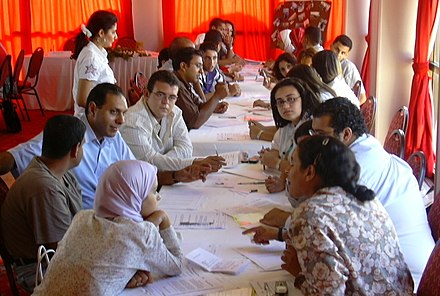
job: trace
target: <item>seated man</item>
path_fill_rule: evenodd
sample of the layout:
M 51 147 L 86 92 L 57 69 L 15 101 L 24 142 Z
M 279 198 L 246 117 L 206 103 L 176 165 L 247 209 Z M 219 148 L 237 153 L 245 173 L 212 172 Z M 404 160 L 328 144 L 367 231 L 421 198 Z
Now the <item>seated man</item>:
M 82 209 L 81 191 L 76 179 L 70 170 L 78 165 L 82 159 L 84 138 L 86 127 L 84 123 L 76 117 L 68 115 L 57 115 L 47 121 L 43 132 L 42 155 L 34 158 L 23 173 L 12 186 L 3 204 L 1 214 L 1 225 L 6 247 L 15 261 L 15 270 L 21 285 L 32 291 L 35 280 L 37 254 L 38 246 L 43 245 L 48 248 L 55 249 L 69 226 L 75 214 Z
M 83 149 L 84 155 L 82 162 L 73 171 L 79 182 L 82 192 L 84 209 L 93 209 L 94 197 L 97 183 L 102 173 L 113 163 L 120 160 L 136 159 L 118 131 L 124 121 L 124 115 L 128 108 L 126 99 L 118 86 L 108 83 L 96 85 L 91 91 L 87 99 L 86 113 L 80 118 L 86 126 Z M 11 171 L 15 177 L 20 176 L 33 157 L 41 154 L 42 133 L 36 137 L 5 152 L 0 152 L 0 175 Z M 188 182 L 206 178 L 206 172 L 201 171 L 199 167 L 191 167 L 175 172 L 163 172 L 158 175 L 160 185 L 173 184 L 177 182 Z
M 199 47 L 203 54 L 203 72 L 200 76 L 199 80 L 206 98 L 210 98 L 215 91 L 215 86 L 219 83 L 225 83 L 225 78 L 223 72 L 219 69 L 218 64 L 218 52 L 214 43 L 209 42 L 205 42 Z M 241 91 L 239 86 L 236 82 L 232 84 L 228 84 L 228 91 L 230 96 L 241 96 Z
M 331 46 L 331 50 L 336 54 L 341 65 L 344 78 L 348 86 L 353 89 L 358 80 L 362 82 L 360 74 L 355 64 L 348 59 L 349 54 L 352 48 L 352 40 L 346 35 L 340 35 L 336 37 Z M 366 99 L 366 93 L 362 83 L 360 91 L 360 96 L 359 98 L 360 104 L 364 103 Z
M 211 156 L 204 159 L 196 159 L 192 157 L 192 145 L 188 135 L 188 132 L 182 117 L 182 111 L 175 106 L 179 89 L 178 90 L 179 81 L 172 72 L 164 70 L 160 70 L 152 74 L 148 82 L 147 89 L 147 93 L 133 106 L 129 108 L 125 116 L 126 122 L 121 128 L 121 134 L 137 159 L 146 161 L 154 165 L 161 171 L 171 171 L 180 170 L 194 164 L 207 167 L 209 173 L 212 170 L 216 171 L 223 165 L 223 158 L 216 156 Z
M 228 104 L 220 101 L 228 96 L 228 90 L 226 84 L 217 84 L 216 90 L 209 100 L 205 102 L 193 92 L 193 84 L 199 84 L 198 76 L 202 74 L 203 65 L 201 52 L 192 48 L 184 48 L 179 50 L 173 58 L 173 64 L 174 72 L 179 80 L 179 88 L 178 99 L 176 104 L 182 111 L 184 120 L 188 129 L 199 128 L 209 119 L 213 112 L 220 113 L 227 112 Z
M 302 50 L 305 50 L 309 48 L 313 48 L 318 52 L 323 50 L 324 49 L 321 44 L 322 39 L 321 38 L 321 29 L 318 27 L 310 26 L 305 29 L 302 44 L 303 47 Z

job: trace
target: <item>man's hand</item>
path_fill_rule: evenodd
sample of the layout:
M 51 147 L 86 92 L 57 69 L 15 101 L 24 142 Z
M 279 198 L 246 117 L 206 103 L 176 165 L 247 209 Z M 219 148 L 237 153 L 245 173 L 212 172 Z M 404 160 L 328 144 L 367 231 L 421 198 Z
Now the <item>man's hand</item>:
M 229 94 L 230 96 L 234 96 L 236 97 L 241 95 L 241 90 L 238 84 L 236 83 L 232 84 L 229 84 L 228 87 Z
M 206 164 L 196 165 L 198 164 L 194 164 L 192 165 L 187 167 L 181 170 L 175 172 L 175 177 L 178 182 L 192 182 L 198 180 L 202 180 L 202 182 L 205 182 L 207 176 L 212 170 L 210 166 Z
M 286 182 L 284 178 L 274 177 L 270 176 L 265 180 L 265 184 L 267 189 L 270 193 L 275 193 L 283 191 L 285 188 L 285 182 Z
M 266 225 L 275 227 L 280 228 L 285 226 L 285 223 L 287 219 L 290 215 L 290 213 L 280 209 L 276 208 L 274 208 L 265 214 L 262 219 L 261 218 L 259 222 Z
M 148 271 L 138 270 L 135 274 L 126 285 L 126 288 L 134 288 L 147 285 L 148 283 L 152 283 L 153 281 L 153 279 L 150 272 Z
M 214 113 L 218 113 L 222 114 L 226 112 L 228 108 L 228 106 L 229 104 L 225 102 L 219 102 L 214 111 Z
M 269 149 L 271 150 L 263 150 L 259 152 L 261 161 L 262 164 L 270 168 L 278 169 L 279 164 L 281 161 L 281 159 L 279 157 L 279 151 L 274 149 Z
M 265 244 L 263 245 L 269 244 L 270 239 L 271 240 L 275 240 L 277 238 L 278 234 L 278 228 L 275 228 L 267 226 L 257 226 L 259 227 L 254 227 L 246 230 L 241 233 L 244 235 L 250 234 L 254 233 L 253 240 L 256 244 Z
M 283 252 L 283 257 L 282 255 L 281 260 L 286 263 L 281 265 L 281 268 L 287 271 L 294 276 L 297 276 L 301 271 L 301 267 L 298 260 L 297 253 L 293 246 L 289 245 L 288 245 L 287 249 Z
M 162 210 L 158 210 L 154 212 L 149 216 L 144 219 L 147 221 L 149 221 L 155 225 L 159 227 L 160 230 L 163 230 L 168 228 L 172 225 L 171 224 L 168 214 L 164 211 Z
M 223 82 L 220 82 L 215 85 L 215 91 L 213 95 L 213 96 L 215 95 L 221 100 L 229 96 L 228 86 L 227 84 Z
M 194 165 L 196 165 L 204 167 L 209 167 L 211 173 L 212 172 L 217 172 L 222 166 L 226 165 L 225 159 L 223 157 L 217 156 L 208 156 L 208 157 L 201 159 L 195 159 L 193 162 Z

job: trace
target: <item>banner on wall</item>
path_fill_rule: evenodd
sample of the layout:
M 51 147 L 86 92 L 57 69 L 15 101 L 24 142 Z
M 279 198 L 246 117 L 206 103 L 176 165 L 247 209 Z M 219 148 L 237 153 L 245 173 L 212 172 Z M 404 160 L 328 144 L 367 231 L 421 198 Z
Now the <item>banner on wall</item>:
M 302 48 L 302 41 L 304 33 L 304 29 L 309 26 L 319 27 L 322 32 L 322 44 L 325 44 L 325 40 L 329 21 L 331 6 L 331 1 L 301 0 L 286 1 L 279 4 L 275 11 L 273 25 L 274 28 L 271 37 L 273 47 L 276 47 L 277 41 L 281 39 L 281 32 L 287 29 L 291 29 L 290 38 L 298 53 Z

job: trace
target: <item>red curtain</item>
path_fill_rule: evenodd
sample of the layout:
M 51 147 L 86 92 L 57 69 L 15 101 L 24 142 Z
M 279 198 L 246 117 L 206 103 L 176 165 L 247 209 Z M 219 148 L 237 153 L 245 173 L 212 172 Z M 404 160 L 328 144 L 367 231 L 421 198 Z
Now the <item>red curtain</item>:
M 368 32 L 366 37 L 365 35 L 366 44 L 367 42 L 367 47 L 364 58 L 362 66 L 361 73 L 362 82 L 364 83 L 364 87 L 366 91 L 366 96 L 369 96 L 370 92 L 370 48 L 371 28 L 371 15 L 372 5 L 371 0 L 370 1 L 369 15 L 368 26 Z
M 272 28 L 273 14 L 277 5 L 284 0 L 212 0 L 208 1 L 202 0 L 162 0 L 163 13 L 164 45 L 168 46 L 174 37 L 179 36 L 186 36 L 195 41 L 196 36 L 207 31 L 209 22 L 212 18 L 217 17 L 230 20 L 234 23 L 237 33 L 234 45 L 234 51 L 242 57 L 259 60 L 265 60 L 270 57 L 273 57 L 275 50 L 270 47 L 270 36 L 272 32 Z M 332 7 L 327 37 L 329 43 L 338 35 L 345 31 L 345 0 L 332 0 Z
M 435 157 L 433 146 L 433 126 L 432 101 L 430 87 L 430 78 L 428 74 L 429 68 L 428 56 L 430 39 L 432 36 L 439 0 L 419 0 L 418 7 L 416 29 L 416 35 L 413 66 L 414 76 L 412 81 L 411 94 L 409 108 L 409 122 L 406 140 L 406 158 L 415 151 L 421 150 L 425 153 L 427 160 L 427 175 L 432 176 L 434 171 Z
M 79 28 L 82 23 L 86 23 L 90 15 L 96 10 L 109 10 L 114 12 L 118 17 L 118 36 L 134 36 L 131 0 L 72 0 L 68 1 L 60 0 L 2 0 L 2 4 L 0 8 L 0 16 L 1 20 L 0 29 L 0 39 L 8 51 L 14 56 L 18 55 L 19 51 L 23 48 L 26 53 L 31 53 L 36 48 L 40 46 L 44 48 L 45 52 L 55 50 L 62 50 L 65 41 L 73 37 L 79 32 Z

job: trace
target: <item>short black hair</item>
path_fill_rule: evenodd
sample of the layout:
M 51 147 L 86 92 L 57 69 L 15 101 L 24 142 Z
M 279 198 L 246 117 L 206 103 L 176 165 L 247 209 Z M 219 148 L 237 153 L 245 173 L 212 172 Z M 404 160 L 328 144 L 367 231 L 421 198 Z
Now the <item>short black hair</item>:
M 214 18 L 210 21 L 209 26 L 210 31 L 212 28 L 213 27 L 217 28 L 222 25 L 224 24 L 224 20 L 223 20 L 220 18 Z
M 298 144 L 297 149 L 301 168 L 304 169 L 311 165 L 315 167 L 316 173 L 320 178 L 321 188 L 330 187 L 340 187 L 352 195 L 358 200 L 362 202 L 373 200 L 375 196 L 374 192 L 364 186 L 358 184 L 361 168 L 357 162 L 354 154 L 349 148 L 336 138 L 325 136 L 312 136 L 305 139 Z
M 337 43 L 338 42 L 342 44 L 344 46 L 348 47 L 350 51 L 352 48 L 352 41 L 347 35 L 343 34 L 338 36 L 337 36 L 333 42 L 333 44 Z
M 218 48 L 216 44 L 212 42 L 208 41 L 204 41 L 200 46 L 199 49 L 200 51 L 205 52 L 208 50 L 210 50 L 214 51 L 218 53 Z
M 217 30 L 209 30 L 205 35 L 204 42 L 212 42 L 216 45 L 217 45 L 224 41 L 223 40 L 222 34 Z
M 107 95 L 110 94 L 117 95 L 122 97 L 125 98 L 125 97 L 120 87 L 114 84 L 108 83 L 102 83 L 97 85 L 90 91 L 90 92 L 87 98 L 86 109 L 85 111 L 86 115 L 89 113 L 89 106 L 91 102 L 95 103 L 97 107 L 101 107 L 106 103 Z
M 307 36 L 308 38 L 314 45 L 322 43 L 321 42 L 321 29 L 318 27 L 310 26 L 306 28 L 304 32 L 304 36 Z
M 297 145 L 298 143 L 298 138 L 306 136 L 310 136 L 310 131 L 312 128 L 312 120 L 310 119 L 303 122 L 297 127 L 295 132 L 294 135 L 294 140 Z
M 178 49 L 175 55 L 172 59 L 173 70 L 177 71 L 180 69 L 180 64 L 183 62 L 188 65 L 189 65 L 194 56 L 197 55 L 201 57 L 203 57 L 202 53 L 200 51 L 190 47 L 189 47 Z
M 168 61 L 170 58 L 170 52 L 169 48 L 164 48 L 159 52 L 158 57 L 158 68 L 161 68 L 162 66 L 162 61 Z
M 61 159 L 69 153 L 73 147 L 82 142 L 86 129 L 85 124 L 77 117 L 70 115 L 57 115 L 47 120 L 43 133 L 42 156 L 52 159 Z
M 324 83 L 328 84 L 334 80 L 339 74 L 339 69 L 338 65 L 339 61 L 336 54 L 330 50 L 322 50 L 314 55 L 312 59 L 312 64 L 313 66 L 321 77 Z
M 353 134 L 357 137 L 359 137 L 368 132 L 365 123 L 362 113 L 358 107 L 352 103 L 349 99 L 342 97 L 337 97 L 332 99 L 328 100 L 321 104 L 314 110 L 313 114 L 313 118 L 319 118 L 326 115 L 329 115 L 331 119 L 330 126 L 334 129 L 336 133 L 340 133 L 347 127 L 351 129 Z
M 320 104 L 320 100 L 318 96 L 308 87 L 306 83 L 299 79 L 295 78 L 286 78 L 278 82 L 274 87 L 271 92 L 271 104 L 272 112 L 276 127 L 284 127 L 291 122 L 281 117 L 277 107 L 276 98 L 276 93 L 279 89 L 283 87 L 290 86 L 295 87 L 299 93 L 301 98 L 301 113 L 300 118 L 303 119 L 309 117 L 318 104 Z
M 284 61 L 291 64 L 293 66 L 295 66 L 297 64 L 297 60 L 295 56 L 293 54 L 286 52 L 284 52 L 278 56 L 273 66 L 273 73 L 276 79 L 279 80 L 285 78 L 281 73 L 281 72 L 279 69 L 279 64 L 283 61 Z
M 148 82 L 147 87 L 148 92 L 153 92 L 154 87 L 157 81 L 163 82 L 168 84 L 171 86 L 177 86 L 179 85 L 179 81 L 177 77 L 170 71 L 166 70 L 158 70 L 152 74 Z

